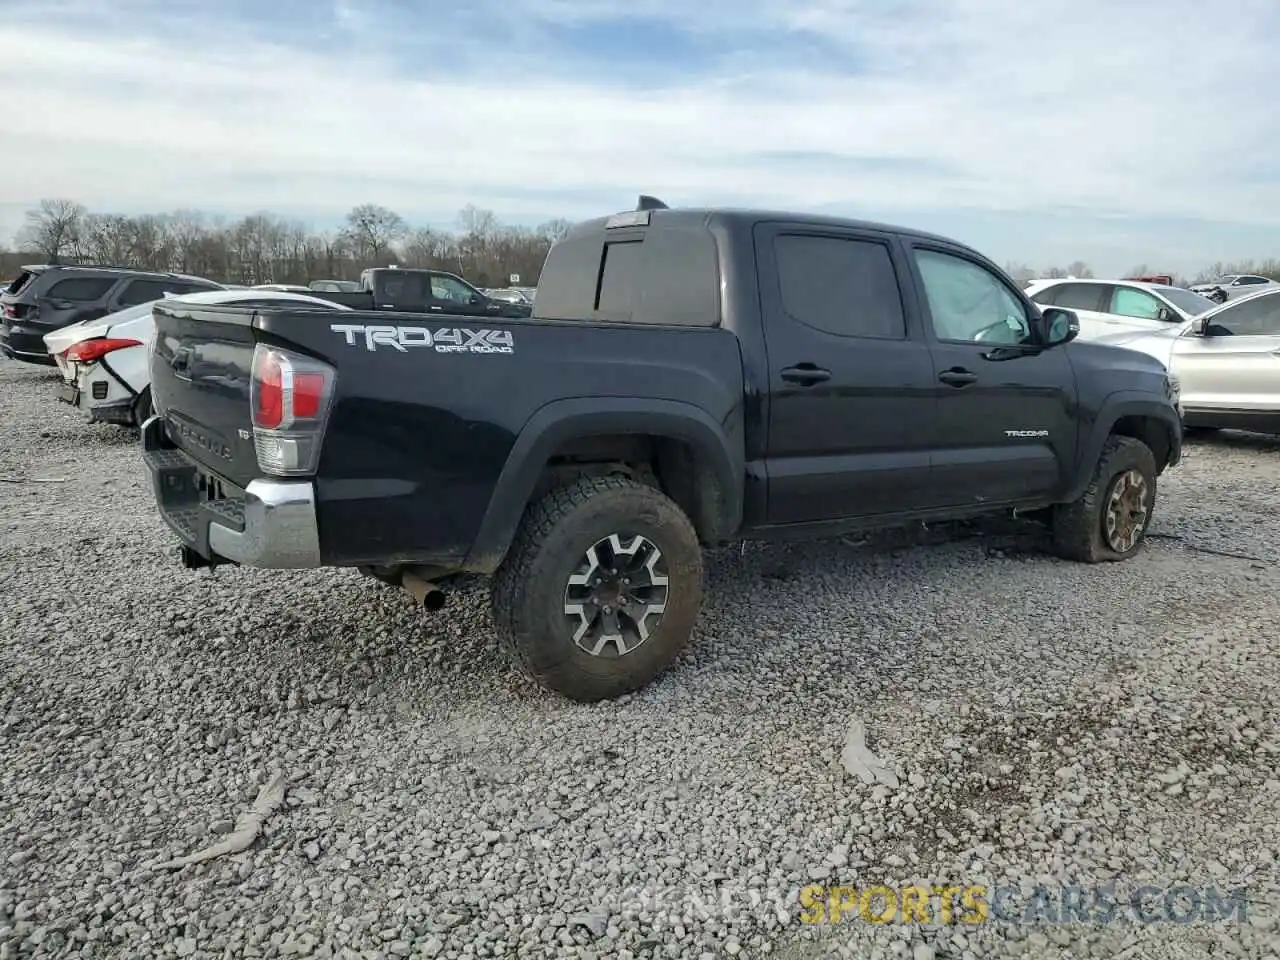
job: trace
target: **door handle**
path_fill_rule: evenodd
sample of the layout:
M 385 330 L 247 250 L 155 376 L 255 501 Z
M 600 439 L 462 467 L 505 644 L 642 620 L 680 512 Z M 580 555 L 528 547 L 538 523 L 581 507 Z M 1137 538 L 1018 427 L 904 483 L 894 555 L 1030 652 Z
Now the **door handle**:
M 944 371 L 938 375 L 938 379 L 942 382 L 957 388 L 962 387 L 975 382 L 979 379 L 978 375 L 962 368 L 952 368 L 952 369 Z
M 831 375 L 830 371 L 819 367 L 814 364 L 806 362 L 782 370 L 780 375 L 784 381 L 804 385 L 812 385 L 829 380 Z

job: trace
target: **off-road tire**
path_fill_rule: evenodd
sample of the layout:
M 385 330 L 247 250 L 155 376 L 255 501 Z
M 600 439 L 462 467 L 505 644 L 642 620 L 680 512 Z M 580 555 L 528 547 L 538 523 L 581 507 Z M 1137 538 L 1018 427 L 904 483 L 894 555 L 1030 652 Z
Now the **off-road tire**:
M 555 692 L 578 702 L 596 702 L 636 691 L 658 677 L 675 661 L 688 643 L 701 603 L 703 571 L 701 547 L 691 522 L 675 503 L 658 489 L 620 476 L 586 477 L 554 490 L 526 510 L 511 547 L 491 582 L 491 605 L 498 637 L 527 674 Z M 643 536 L 661 551 L 668 579 L 666 608 L 647 639 L 625 655 L 608 658 L 593 655 L 576 645 L 564 611 L 567 580 L 593 543 L 625 530 Z
M 1151 449 L 1140 441 L 1126 436 L 1112 435 L 1105 443 L 1089 484 L 1080 498 L 1072 503 L 1055 506 L 1052 522 L 1053 551 L 1060 557 L 1078 562 L 1095 563 L 1129 559 L 1140 551 L 1154 511 L 1157 493 L 1157 479 L 1155 459 Z M 1150 491 L 1148 505 L 1140 536 L 1131 548 L 1119 553 L 1109 545 L 1104 531 L 1105 511 L 1114 483 L 1129 470 L 1138 470 Z

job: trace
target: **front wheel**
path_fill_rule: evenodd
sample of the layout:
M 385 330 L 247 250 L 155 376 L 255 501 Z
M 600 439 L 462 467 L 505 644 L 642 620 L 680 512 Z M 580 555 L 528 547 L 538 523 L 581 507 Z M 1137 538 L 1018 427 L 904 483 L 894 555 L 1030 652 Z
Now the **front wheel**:
M 552 690 L 581 703 L 610 699 L 646 686 L 673 664 L 690 639 L 702 597 L 702 551 L 691 523 L 678 506 L 657 489 L 623 477 L 586 477 L 550 493 L 526 512 L 514 542 L 490 585 L 493 616 L 501 639 L 529 674 Z
M 1125 436 L 1111 436 L 1105 444 L 1088 487 L 1078 500 L 1055 508 L 1052 523 L 1054 550 L 1062 558 L 1091 563 L 1129 559 L 1139 551 L 1151 520 L 1156 496 L 1157 477 L 1154 455 L 1143 442 Z

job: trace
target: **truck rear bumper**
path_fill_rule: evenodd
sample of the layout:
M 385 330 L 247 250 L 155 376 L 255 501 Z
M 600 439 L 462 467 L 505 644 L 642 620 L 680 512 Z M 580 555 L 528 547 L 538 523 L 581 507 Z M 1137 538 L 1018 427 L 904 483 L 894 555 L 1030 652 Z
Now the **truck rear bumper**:
M 162 416 L 153 416 L 142 425 L 143 455 L 152 479 L 153 492 L 162 517 L 187 548 L 212 564 L 229 561 L 246 566 L 283 569 L 313 568 L 321 565 L 314 485 L 309 481 L 253 480 L 242 490 L 208 471 L 169 441 Z

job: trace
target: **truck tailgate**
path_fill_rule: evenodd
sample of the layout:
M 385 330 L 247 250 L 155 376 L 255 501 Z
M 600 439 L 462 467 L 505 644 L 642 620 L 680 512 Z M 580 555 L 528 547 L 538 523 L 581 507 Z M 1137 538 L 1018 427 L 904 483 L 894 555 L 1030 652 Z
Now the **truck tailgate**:
M 251 425 L 250 378 L 255 343 L 251 324 L 253 312 L 242 309 L 168 304 L 154 311 L 156 328 L 150 366 L 153 403 L 171 441 L 210 471 L 242 487 L 261 474 L 258 468 Z

